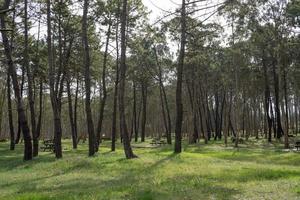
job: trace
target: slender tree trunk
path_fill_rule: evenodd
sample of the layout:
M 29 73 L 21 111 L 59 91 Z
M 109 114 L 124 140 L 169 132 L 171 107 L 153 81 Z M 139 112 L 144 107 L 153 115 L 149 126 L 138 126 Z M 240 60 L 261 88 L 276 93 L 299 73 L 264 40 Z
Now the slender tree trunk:
M 11 76 L 14 90 L 16 99 L 17 99 L 17 103 L 18 113 L 22 130 L 25 145 L 24 148 L 24 160 L 31 160 L 32 158 L 32 145 L 29 127 L 27 121 L 22 99 L 21 96 L 16 69 L 12 59 L 12 55 L 11 50 L 9 43 L 8 38 L 5 31 L 2 31 L 2 40 L 4 47 L 5 54 L 7 61 L 8 69 L 9 73 Z M 6 29 L 5 20 L 5 19 L 4 15 L 0 15 L 1 29 Z M 4 4 L 3 9 L 8 9 L 9 7 L 10 2 L 9 0 L 5 0 Z
M 125 107 L 124 100 L 125 94 L 125 90 L 126 68 L 126 34 L 127 14 L 127 0 L 123 0 L 122 10 L 121 15 L 121 48 L 120 69 L 120 75 L 119 96 L 119 105 L 120 121 L 121 135 L 123 139 L 124 150 L 126 158 L 129 159 L 135 158 L 137 157 L 133 152 L 131 147 L 127 128 L 126 124 Z
M 111 151 L 115 151 L 116 136 L 117 126 L 117 110 L 118 94 L 119 76 L 119 33 L 118 35 L 119 29 L 119 23 L 120 19 L 119 14 L 121 10 L 121 2 L 122 1 L 118 0 L 118 12 L 116 27 L 116 66 L 116 74 L 114 87 L 113 106 L 112 126 L 112 138 Z
M 186 34 L 186 5 L 185 0 L 182 0 L 181 19 L 181 44 L 180 51 L 179 60 L 177 68 L 177 77 L 176 98 L 176 118 L 175 139 L 175 145 L 174 152 L 177 153 L 181 153 L 182 149 L 181 145 L 182 135 L 182 128 L 183 114 L 182 93 L 182 81 L 183 77 L 184 59 L 185 54 Z
M 96 142 L 97 146 L 97 150 L 98 152 L 99 145 L 101 142 L 101 136 L 102 126 L 104 115 L 104 111 L 106 103 L 107 96 L 106 81 L 106 72 L 107 64 L 108 50 L 110 38 L 111 32 L 111 17 L 110 15 L 108 24 L 109 23 L 107 32 L 106 36 L 107 34 L 105 49 L 103 61 L 102 81 L 102 87 L 103 93 L 102 91 L 103 96 L 101 100 L 101 102 L 99 116 L 97 131 L 96 136 L 97 134 L 97 140 Z
M 198 138 L 198 134 L 197 119 L 195 104 L 195 98 L 194 100 L 195 94 L 194 85 L 194 81 L 192 81 L 191 85 L 187 79 L 186 84 L 189 96 L 190 103 L 193 116 L 192 118 L 193 122 L 193 132 L 191 140 L 189 141 L 192 145 L 193 144 L 197 143 Z
M 145 142 L 145 134 L 146 128 L 147 112 L 147 83 L 142 83 L 142 100 L 143 104 L 142 115 L 142 125 L 141 123 L 142 127 L 140 128 L 142 128 L 141 133 L 141 142 Z
M 33 157 L 39 156 L 38 155 L 38 151 L 39 143 L 36 131 L 36 123 L 35 108 L 34 104 L 35 104 L 34 100 L 33 87 L 33 76 L 32 71 L 29 65 L 28 43 L 28 10 L 27 12 L 28 6 L 28 1 L 24 0 L 24 15 L 25 13 L 24 20 L 24 47 L 25 45 L 24 52 L 24 63 L 26 70 L 27 74 L 28 86 L 28 96 L 30 111 L 31 126 L 33 141 Z
M 166 93 L 164 83 L 163 85 L 162 69 L 161 65 L 160 65 L 156 49 L 154 51 L 157 65 L 158 67 L 159 80 L 160 90 L 161 102 L 163 111 L 166 133 L 167 141 L 168 144 L 172 144 L 171 129 L 172 129 L 171 124 L 171 120 L 169 108 L 168 101 Z M 166 109 L 166 114 L 165 112 Z
M 277 63 L 275 59 L 274 58 L 272 63 L 273 71 L 274 84 L 275 96 L 275 108 L 277 124 L 277 137 L 278 139 L 282 137 L 283 135 L 283 131 L 281 123 L 281 114 L 279 104 L 280 104 L 279 93 L 279 81 L 278 72 L 276 72 L 276 67 Z
M 52 38 L 51 40 L 52 35 L 51 28 L 51 7 L 50 0 L 47 0 L 47 40 L 48 56 L 49 76 L 50 95 L 51 101 L 53 114 L 54 124 L 54 135 L 55 151 L 55 155 L 57 159 L 62 158 L 62 153 L 61 140 L 62 134 L 61 121 L 59 109 L 60 105 L 58 104 L 58 100 L 55 88 L 55 74 L 53 58 L 52 43 Z
M 79 75 L 77 71 L 76 84 L 75 94 L 74 105 L 74 118 L 73 116 L 74 122 L 74 129 L 75 133 L 74 133 L 77 140 L 77 145 L 79 141 L 78 134 L 78 130 L 77 125 L 78 127 L 77 118 L 78 118 L 77 115 L 78 103 L 79 87 Z
M 289 140 L 288 136 L 289 132 L 289 117 L 288 100 L 288 94 L 287 77 L 286 66 L 285 67 L 283 70 L 283 75 L 284 87 L 284 91 L 285 107 L 285 114 L 286 122 L 284 136 L 284 144 L 286 149 L 290 148 L 289 147 Z
M 137 81 L 133 80 L 133 114 L 134 128 L 135 138 L 135 142 L 138 142 L 138 132 L 137 128 L 138 126 L 137 122 L 138 124 L 137 117 L 137 102 L 136 87 L 136 82 Z
M 42 78 L 40 78 L 39 89 L 39 113 L 37 125 L 36 131 L 38 139 L 39 137 L 40 139 L 41 131 L 42 121 L 43 105 L 43 82 Z
M 95 153 L 95 141 L 94 126 L 93 121 L 90 102 L 91 95 L 90 70 L 90 59 L 89 48 L 87 30 L 88 30 L 87 17 L 88 12 L 89 0 L 84 0 L 83 16 L 82 21 L 82 37 L 84 52 L 84 61 L 85 81 L 85 87 L 86 93 L 85 106 L 87 122 L 89 141 L 89 156 L 93 156 Z
M 71 132 L 72 139 L 73 149 L 77 149 L 77 136 L 75 130 L 74 118 L 73 107 L 72 100 L 71 85 L 70 80 L 70 76 L 68 73 L 68 77 L 66 83 L 67 81 L 67 89 L 68 103 L 69 117 Z
M 268 142 L 271 142 L 272 140 L 272 119 L 270 115 L 270 91 L 268 75 L 267 70 L 267 64 L 264 58 L 263 57 L 262 63 L 264 71 L 264 75 L 265 89 L 265 111 L 267 119 L 268 125 Z
M 4 89 L 3 87 L 1 92 L 0 107 L 0 138 L 1 140 L 2 130 L 3 114 L 3 109 L 5 100 L 7 93 L 5 92 L 7 92 L 6 88 L 7 90 L 7 86 L 8 85 L 4 86 Z
M 11 82 L 10 75 L 11 74 L 7 73 L 7 99 L 8 113 L 8 117 L 10 133 L 10 150 L 14 150 L 15 148 L 15 135 L 13 121 L 12 105 L 11 96 Z

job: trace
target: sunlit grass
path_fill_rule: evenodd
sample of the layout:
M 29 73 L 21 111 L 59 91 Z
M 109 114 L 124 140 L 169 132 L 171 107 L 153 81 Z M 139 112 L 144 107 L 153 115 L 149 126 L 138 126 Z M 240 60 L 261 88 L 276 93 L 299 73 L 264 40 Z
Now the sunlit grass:
M 184 144 L 184 150 L 182 154 L 176 155 L 172 153 L 172 146 L 166 146 L 158 148 L 134 148 L 135 153 L 140 157 L 138 159 L 128 160 L 124 159 L 124 155 L 120 143 L 116 152 L 110 152 L 108 141 L 103 144 L 99 154 L 91 158 L 87 157 L 87 144 L 80 144 L 78 150 L 72 150 L 70 141 L 66 140 L 63 144 L 64 150 L 63 159 L 57 161 L 52 153 L 40 153 L 39 157 L 29 162 L 22 162 L 22 145 L 18 145 L 16 151 L 8 151 L 8 143 L 0 143 L 0 199 L 55 199 L 59 200 L 64 199 L 130 199 L 144 200 L 159 199 L 163 200 L 204 199 L 300 199 L 300 153 L 282 151 L 282 146 L 276 143 L 268 144 L 264 141 L 250 141 L 243 145 L 237 150 L 230 146 L 226 148 L 222 141 L 212 142 L 208 145 L 201 144 L 191 145 Z M 149 141 L 144 144 L 139 144 L 139 146 L 147 145 Z

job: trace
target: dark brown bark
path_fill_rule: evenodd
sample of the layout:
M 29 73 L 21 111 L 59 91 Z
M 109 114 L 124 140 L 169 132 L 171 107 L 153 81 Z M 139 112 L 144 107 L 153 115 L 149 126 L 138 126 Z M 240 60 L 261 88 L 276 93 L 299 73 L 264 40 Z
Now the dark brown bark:
M 87 17 L 88 12 L 89 0 L 84 0 L 83 16 L 82 21 L 82 37 L 84 52 L 84 69 L 85 75 L 84 73 L 85 79 L 85 92 L 86 90 L 85 107 L 86 114 L 89 142 L 89 156 L 93 156 L 95 154 L 96 146 L 96 140 L 94 132 L 94 127 L 91 109 L 90 97 L 91 95 L 91 88 L 90 77 L 91 79 L 90 70 L 90 59 L 89 48 L 87 30 L 88 30 Z
M 117 17 L 116 32 L 116 52 L 117 56 L 116 61 L 116 75 L 114 88 L 113 105 L 112 131 L 112 138 L 111 151 L 115 151 L 116 135 L 117 128 L 116 124 L 117 118 L 117 108 L 118 94 L 119 76 L 119 33 L 118 35 L 119 27 L 119 17 Z M 118 11 L 120 11 L 120 7 L 121 5 L 120 0 L 119 0 L 118 5 Z
M 167 142 L 168 144 L 172 144 L 171 131 L 172 127 L 171 126 L 171 120 L 169 108 L 168 101 L 166 93 L 164 84 L 163 83 L 162 72 L 162 68 L 159 62 L 157 52 L 155 48 L 154 50 L 156 61 L 158 67 L 158 71 L 160 90 L 160 95 L 162 107 L 162 111 L 164 120 L 164 123 L 166 131 Z
M 62 150 L 61 143 L 62 131 L 61 125 L 60 104 L 59 100 L 60 101 L 57 94 L 57 90 L 55 90 L 55 74 L 53 58 L 52 43 L 52 35 L 51 24 L 51 7 L 50 0 L 47 0 L 47 38 L 48 58 L 49 74 L 49 78 L 50 96 L 53 114 L 54 128 L 54 135 L 55 151 L 55 155 L 57 159 L 62 158 Z
M 126 65 L 126 34 L 127 14 L 127 0 L 123 0 L 122 10 L 121 15 L 121 51 L 120 66 L 120 70 L 119 101 L 120 125 L 121 131 L 120 129 L 123 142 L 124 150 L 126 158 L 130 159 L 138 157 L 133 153 L 130 143 L 127 127 L 126 123 L 125 108 L 124 100 L 125 92 L 125 82 L 127 66 Z
M 67 83 L 67 92 L 68 102 L 69 118 L 70 125 L 71 131 L 72 141 L 73 149 L 77 149 L 77 135 L 75 129 L 74 116 L 73 109 L 72 96 L 71 89 L 71 85 L 70 74 L 66 75 L 68 76 L 66 83 Z
M 101 101 L 99 116 L 97 131 L 96 135 L 97 137 L 97 142 L 96 140 L 97 148 L 96 150 L 98 151 L 99 146 L 101 142 L 101 137 L 102 125 L 104 116 L 104 112 L 106 103 L 107 96 L 106 79 L 106 72 L 107 64 L 108 50 L 111 32 L 111 16 L 109 16 L 108 29 L 106 35 L 107 35 L 105 49 L 103 61 L 102 78 L 102 96 L 103 94 Z
M 285 124 L 284 139 L 284 144 L 286 149 L 290 148 L 289 147 L 289 140 L 288 136 L 289 132 L 289 117 L 288 100 L 288 88 L 287 83 L 288 85 L 287 80 L 287 72 L 285 68 L 283 70 L 284 91 L 285 108 L 285 116 L 286 120 Z
M 17 106 L 19 118 L 23 134 L 24 142 L 25 143 L 24 148 L 24 160 L 31 160 L 32 158 L 32 145 L 29 127 L 27 121 L 22 99 L 21 96 L 16 69 L 12 59 L 12 55 L 11 50 L 9 43 L 8 38 L 5 31 L 2 31 L 2 39 L 4 47 L 5 54 L 7 61 L 8 69 L 9 73 L 11 76 L 14 90 L 16 99 L 17 99 Z M 6 29 L 5 20 L 5 19 L 4 15 L 0 15 L 1 29 Z M 2 9 L 8 9 L 9 7 L 10 1 L 6 0 Z
M 284 132 L 283 131 L 281 123 L 281 115 L 280 108 L 279 103 L 280 105 L 279 92 L 279 80 L 278 73 L 276 69 L 277 63 L 276 59 L 273 58 L 272 66 L 273 70 L 274 85 L 275 97 L 275 109 L 277 124 L 277 128 L 276 135 L 278 139 L 282 137 Z
M 133 116 L 134 128 L 135 142 L 139 141 L 138 140 L 138 124 L 139 122 L 137 120 L 137 102 L 136 87 L 136 82 L 134 79 L 133 84 Z
M 38 139 L 39 137 L 40 139 L 41 131 L 42 121 L 43 105 L 43 82 L 42 78 L 40 78 L 39 89 L 39 113 L 37 125 L 36 131 Z
M 179 59 L 177 69 L 177 76 L 176 97 L 176 117 L 175 138 L 175 145 L 174 152 L 177 153 L 181 153 L 182 149 L 181 145 L 182 135 L 182 128 L 183 114 L 182 93 L 182 82 L 183 76 L 184 58 L 185 54 L 186 34 L 186 7 L 185 0 L 182 0 L 181 19 L 181 43 Z
M 7 73 L 7 103 L 8 113 L 8 117 L 10 133 L 10 150 L 14 150 L 15 148 L 15 135 L 13 121 L 12 105 L 11 96 L 11 82 L 10 75 L 11 74 Z
M 264 72 L 264 76 L 265 92 L 265 101 L 264 103 L 265 107 L 265 111 L 268 124 L 268 142 L 271 142 L 272 140 L 272 119 L 270 115 L 270 107 L 271 97 L 269 84 L 269 80 L 267 71 L 267 64 L 265 58 L 263 58 L 262 61 L 263 68 Z
M 35 108 L 35 104 L 33 90 L 33 84 L 34 80 L 33 74 L 31 68 L 29 64 L 28 43 L 28 1 L 24 0 L 24 57 L 24 64 L 26 69 L 28 86 L 28 97 L 30 112 L 31 125 L 31 129 L 33 140 L 33 157 L 34 157 L 38 156 L 38 152 L 39 146 L 38 136 L 36 130 L 36 121 Z
M 145 142 L 145 134 L 146 128 L 147 112 L 147 95 L 148 97 L 147 92 L 148 94 L 147 89 L 148 91 L 147 83 L 143 83 L 141 84 L 142 86 L 142 91 L 141 89 L 142 95 L 142 112 L 141 129 L 141 142 Z
M 198 138 L 198 134 L 197 117 L 195 105 L 195 95 L 194 82 L 192 79 L 191 83 L 187 80 L 186 79 L 186 84 L 188 92 L 190 103 L 191 108 L 193 117 L 193 133 L 190 141 L 188 142 L 192 144 L 198 143 L 197 142 Z

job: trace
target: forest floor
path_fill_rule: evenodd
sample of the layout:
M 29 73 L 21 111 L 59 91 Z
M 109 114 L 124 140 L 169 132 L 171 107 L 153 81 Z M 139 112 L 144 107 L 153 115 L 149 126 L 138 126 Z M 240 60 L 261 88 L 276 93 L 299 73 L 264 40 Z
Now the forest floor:
M 17 145 L 16 151 L 8 151 L 9 143 L 0 143 L 0 199 L 10 200 L 49 200 L 74 200 L 118 199 L 123 200 L 149 200 L 153 199 L 164 200 L 250 199 L 257 200 L 261 199 L 280 200 L 286 199 L 291 200 L 300 198 L 300 153 L 283 151 L 281 144 L 275 143 L 269 144 L 262 140 L 257 141 L 253 139 L 237 149 L 230 147 L 225 148 L 222 141 L 212 142 L 208 146 L 202 143 L 195 145 L 184 145 L 184 152 L 178 156 L 172 153 L 173 146 L 167 146 L 156 148 L 134 148 L 134 152 L 138 155 L 139 159 L 125 160 L 120 143 L 116 152 L 109 152 L 109 141 L 102 144 L 100 154 L 90 159 L 87 155 L 87 144 L 80 144 L 78 150 L 72 150 L 70 140 L 63 141 L 63 159 L 57 161 L 52 153 L 40 153 L 39 157 L 29 162 L 22 162 L 22 145 Z

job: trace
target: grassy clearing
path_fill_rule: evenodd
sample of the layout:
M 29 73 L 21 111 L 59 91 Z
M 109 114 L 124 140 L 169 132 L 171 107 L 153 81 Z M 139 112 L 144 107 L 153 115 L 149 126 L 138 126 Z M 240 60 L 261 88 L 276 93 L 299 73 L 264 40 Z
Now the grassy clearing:
M 29 162 L 22 162 L 22 146 L 18 145 L 16 151 L 12 152 L 8 150 L 8 143 L 0 143 L 0 199 L 56 200 L 109 199 L 149 200 L 154 199 L 164 200 L 235 199 L 268 199 L 272 200 L 279 199 L 300 199 L 300 153 L 282 151 L 282 146 L 277 144 L 268 144 L 263 141 L 250 141 L 237 150 L 231 147 L 225 148 L 221 141 L 206 145 L 201 144 L 193 145 L 185 145 L 183 154 L 173 155 L 171 145 L 159 148 L 134 148 L 135 152 L 140 159 L 125 160 L 120 144 L 116 152 L 109 152 L 109 142 L 102 145 L 100 154 L 92 158 L 87 158 L 87 144 L 79 145 L 78 150 L 71 150 L 71 141 L 64 141 L 63 159 L 57 161 L 51 153 L 40 153 L 39 157 Z

